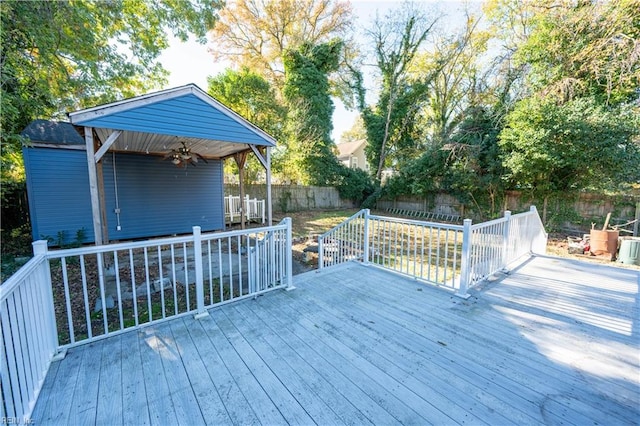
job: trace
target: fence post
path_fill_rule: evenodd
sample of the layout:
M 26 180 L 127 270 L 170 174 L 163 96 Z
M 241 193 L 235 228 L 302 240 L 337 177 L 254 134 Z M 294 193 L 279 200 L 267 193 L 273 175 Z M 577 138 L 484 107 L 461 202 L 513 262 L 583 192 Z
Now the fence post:
M 472 223 L 471 219 L 465 219 L 463 223 L 463 238 L 461 260 L 461 264 L 460 287 L 458 291 L 455 295 L 464 299 L 466 299 L 470 296 L 467 291 L 469 284 L 471 268 L 471 236 L 472 231 L 471 227 Z
M 199 319 L 209 316 L 209 314 L 204 305 L 204 287 L 203 272 L 202 251 L 201 226 L 193 226 L 194 259 L 195 265 L 195 275 L 196 297 L 197 309 L 194 318 Z
M 364 209 L 364 251 L 363 255 L 364 257 L 363 262 L 365 265 L 369 264 L 369 252 L 370 248 L 369 241 L 369 221 L 370 209 Z
M 292 220 L 289 216 L 284 219 L 286 226 L 286 251 L 287 255 L 286 262 L 286 267 L 287 285 L 286 290 L 289 291 L 295 289 L 292 283 Z
M 324 243 L 322 234 L 318 237 L 318 268 L 319 270 L 323 269 L 323 260 L 324 262 L 323 247 Z
M 506 273 L 508 271 L 506 267 L 508 263 L 507 258 L 509 246 L 510 226 L 511 215 L 511 211 L 507 210 L 504 213 L 505 223 L 503 233 L 503 241 L 502 256 L 501 265 L 502 263 L 501 271 Z

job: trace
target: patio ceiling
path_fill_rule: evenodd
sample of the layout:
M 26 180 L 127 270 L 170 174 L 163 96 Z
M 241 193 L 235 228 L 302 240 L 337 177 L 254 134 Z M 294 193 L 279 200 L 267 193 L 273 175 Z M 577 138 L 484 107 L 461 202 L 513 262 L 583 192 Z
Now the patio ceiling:
M 99 140 L 99 145 L 110 143 L 106 150 L 113 151 L 143 153 L 153 155 L 165 155 L 175 149 L 180 148 L 183 141 L 189 149 L 207 158 L 226 158 L 236 153 L 250 150 L 252 145 L 256 147 L 275 147 L 275 139 L 216 100 L 194 84 L 183 86 L 70 113 L 69 116 L 71 123 L 77 126 L 92 127 Z

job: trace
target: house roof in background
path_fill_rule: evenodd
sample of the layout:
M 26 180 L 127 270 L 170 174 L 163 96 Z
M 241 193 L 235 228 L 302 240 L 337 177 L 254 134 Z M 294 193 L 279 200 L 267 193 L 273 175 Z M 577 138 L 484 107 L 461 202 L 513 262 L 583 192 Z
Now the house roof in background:
M 366 144 L 366 140 L 362 139 L 356 141 L 339 144 L 335 146 L 338 148 L 339 153 L 338 157 L 340 158 L 347 157 L 351 155 L 358 149 L 365 144 Z
M 84 145 L 85 141 L 83 137 L 71 123 L 65 122 L 59 122 L 39 119 L 31 122 L 21 133 L 21 135 L 29 138 L 34 143 L 43 143 L 61 145 Z
M 209 95 L 194 84 L 182 86 L 69 113 L 70 122 L 77 126 L 93 127 L 99 139 L 103 142 L 115 131 L 122 131 L 111 149 L 117 151 L 140 152 L 150 154 L 165 154 L 173 149 L 178 149 L 183 141 L 192 150 L 203 156 L 211 158 L 222 158 L 249 149 L 249 144 L 259 146 L 275 146 L 275 139 Z

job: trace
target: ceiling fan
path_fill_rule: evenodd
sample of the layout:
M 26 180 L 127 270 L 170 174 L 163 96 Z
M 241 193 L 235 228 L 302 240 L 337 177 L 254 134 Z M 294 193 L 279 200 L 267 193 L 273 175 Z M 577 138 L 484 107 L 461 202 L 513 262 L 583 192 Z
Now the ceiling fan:
M 209 162 L 201 155 L 197 153 L 192 153 L 190 148 L 187 147 L 184 141 L 180 141 L 182 146 L 177 149 L 173 149 L 163 157 L 163 161 L 164 160 L 170 159 L 172 163 L 178 167 L 185 167 L 189 164 L 195 167 L 196 163 L 198 163 L 199 159 L 207 163 Z

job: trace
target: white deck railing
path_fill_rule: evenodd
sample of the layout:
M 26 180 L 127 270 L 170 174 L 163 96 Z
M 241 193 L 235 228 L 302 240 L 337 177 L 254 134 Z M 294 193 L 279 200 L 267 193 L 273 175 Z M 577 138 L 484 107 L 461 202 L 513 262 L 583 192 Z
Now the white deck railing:
M 463 225 L 452 225 L 371 215 L 368 209 L 362 210 L 319 237 L 319 269 L 354 260 L 403 274 L 419 280 L 454 290 L 460 297 L 468 297 L 467 290 L 526 255 L 545 252 L 547 235 L 534 206 L 529 212 L 513 215 L 507 211 L 504 217 L 488 222 L 473 225 L 470 219 L 465 220 Z
M 265 200 L 259 200 L 255 198 L 251 199 L 246 195 L 243 203 L 241 203 L 240 196 L 228 196 L 224 197 L 225 218 L 231 223 L 237 220 L 240 220 L 241 214 L 241 208 L 244 203 L 245 220 L 250 221 L 258 221 L 263 224 L 265 224 Z
M 200 234 L 200 227 L 193 227 L 193 235 L 137 242 L 49 251 L 44 241 L 34 243 L 35 258 L 0 286 L 1 341 L 0 354 L 0 384 L 2 396 L 0 418 L 11 419 L 26 419 L 31 413 L 51 361 L 56 353 L 71 347 L 183 315 L 207 316 L 207 308 L 250 297 L 279 288 L 292 288 L 291 220 L 287 217 L 279 225 L 231 232 Z
M 15 423 L 25 424 L 34 406 L 52 360 L 58 348 L 53 298 L 46 255 L 46 242 L 36 242 L 34 246 L 34 257 L 8 280 L 0 286 L 0 316 L 1 320 L 0 333 L 2 344 L 0 348 L 0 370 L 2 401 L 0 405 L 0 418 Z

